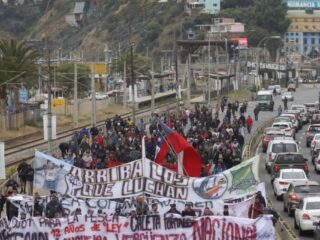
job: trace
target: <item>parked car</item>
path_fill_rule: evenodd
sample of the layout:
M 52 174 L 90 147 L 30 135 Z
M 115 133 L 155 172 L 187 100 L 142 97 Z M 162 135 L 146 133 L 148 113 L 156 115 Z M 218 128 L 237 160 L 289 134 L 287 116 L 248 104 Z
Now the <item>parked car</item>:
M 319 195 L 320 197 L 320 186 L 318 182 L 308 180 L 310 181 L 303 182 L 305 183 L 297 182 L 291 183 L 289 187 L 287 192 L 283 195 L 283 208 L 284 212 L 288 212 L 288 217 L 293 217 L 295 209 L 296 209 L 298 205 L 300 200 L 307 196 L 311 194 L 314 195 Z
M 320 220 L 316 221 L 312 224 L 316 227 L 315 228 L 313 232 L 314 240 L 320 240 Z
M 292 93 L 290 92 L 285 92 L 283 93 L 282 94 L 281 99 L 284 100 L 285 98 L 286 97 L 288 101 L 294 101 L 294 97 Z
M 279 173 L 278 177 L 274 179 L 273 183 L 274 195 L 278 201 L 279 200 L 283 197 L 282 196 L 286 193 L 290 184 L 296 182 L 304 182 L 308 181 L 308 179 L 305 173 L 302 169 L 281 169 Z
M 293 138 L 291 138 L 287 137 L 289 138 L 284 138 L 280 139 L 276 138 L 273 140 L 269 142 L 267 150 L 267 157 L 265 160 L 265 168 L 270 174 L 271 172 L 271 166 L 273 162 L 276 155 L 276 154 L 281 153 L 291 152 L 292 153 L 298 152 L 299 150 L 298 144 L 295 142 Z
M 269 142 L 271 141 L 276 137 L 280 136 L 284 136 L 284 130 L 283 132 L 280 128 L 270 127 L 264 130 L 263 138 L 262 142 L 262 146 L 263 152 L 266 152 L 268 147 Z
M 294 83 L 290 83 L 292 84 L 289 84 L 287 90 L 288 92 L 293 91 L 295 92 L 296 91 L 296 87 Z
M 311 142 L 315 134 L 320 133 L 320 124 L 311 124 L 308 128 L 307 132 L 306 133 L 306 147 L 310 147 Z
M 320 215 L 320 196 L 310 196 L 304 198 L 299 202 L 298 206 L 295 211 L 294 220 L 294 225 L 295 229 L 299 229 L 299 235 L 303 235 L 305 231 L 315 230 L 316 226 L 315 228 L 314 222 L 315 222 L 319 221 Z
M 279 173 L 282 169 L 288 169 L 292 168 L 296 169 L 300 169 L 304 170 L 307 176 L 309 175 L 309 170 L 307 162 L 307 159 L 303 157 L 304 156 L 300 153 L 295 152 L 293 153 L 288 152 L 286 153 L 278 153 L 275 157 L 273 162 L 271 166 L 271 179 L 276 178 Z

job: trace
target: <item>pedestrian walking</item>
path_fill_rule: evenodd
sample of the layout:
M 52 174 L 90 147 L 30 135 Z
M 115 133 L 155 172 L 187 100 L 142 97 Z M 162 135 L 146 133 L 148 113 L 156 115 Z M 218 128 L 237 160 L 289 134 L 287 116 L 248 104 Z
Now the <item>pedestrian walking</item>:
M 260 109 L 257 105 L 254 109 L 255 121 L 258 121 L 258 117 L 260 110 Z
M 287 110 L 287 106 L 288 100 L 286 96 L 285 96 L 283 100 L 284 110 Z
M 249 114 L 248 117 L 246 121 L 247 129 L 247 130 L 250 135 L 251 131 L 253 124 L 253 120 Z
M 282 107 L 283 106 L 279 105 L 278 110 L 278 115 L 279 117 L 282 113 Z

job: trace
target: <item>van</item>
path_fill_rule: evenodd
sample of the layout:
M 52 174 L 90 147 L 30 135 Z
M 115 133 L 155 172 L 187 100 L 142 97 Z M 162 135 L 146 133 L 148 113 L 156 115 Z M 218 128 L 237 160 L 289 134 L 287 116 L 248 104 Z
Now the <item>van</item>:
M 273 111 L 274 106 L 273 93 L 273 92 L 269 90 L 265 90 L 263 91 L 258 91 L 257 95 L 256 96 L 257 108 L 258 106 L 260 110 L 266 110 Z

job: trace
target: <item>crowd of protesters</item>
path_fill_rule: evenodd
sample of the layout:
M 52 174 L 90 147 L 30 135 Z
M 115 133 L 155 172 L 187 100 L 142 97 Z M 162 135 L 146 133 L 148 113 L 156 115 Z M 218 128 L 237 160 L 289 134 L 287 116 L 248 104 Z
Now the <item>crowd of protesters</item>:
M 207 107 L 196 104 L 193 110 L 185 109 L 181 110 L 179 116 L 170 111 L 163 115 L 153 114 L 150 122 L 146 123 L 141 119 L 134 125 L 132 118 L 124 119 L 117 115 L 111 119 L 106 119 L 104 128 L 93 127 L 89 129 L 84 128 L 80 131 L 75 133 L 69 142 L 60 143 L 59 147 L 62 159 L 66 162 L 80 168 L 93 169 L 101 169 L 113 167 L 141 158 L 141 141 L 143 136 L 146 136 L 146 157 L 151 160 L 154 160 L 156 156 L 156 149 L 158 142 L 158 133 L 162 131 L 158 123 L 161 121 L 167 124 L 171 128 L 186 138 L 199 153 L 202 159 L 202 171 L 201 176 L 206 176 L 222 172 L 241 162 L 241 156 L 246 134 L 250 134 L 253 124 L 253 120 L 248 112 L 248 106 L 247 102 L 240 103 L 236 101 L 231 102 L 224 96 L 220 104 L 213 109 L 208 109 Z M 30 165 L 24 162 L 18 168 L 20 184 L 13 180 L 6 186 L 11 190 L 2 195 L 0 208 L 2 209 L 7 197 L 20 187 L 21 193 L 32 194 L 32 184 L 34 171 Z M 43 209 L 35 203 L 35 211 L 50 218 L 59 216 L 63 216 L 63 213 L 54 194 L 52 194 L 52 201 L 47 207 L 48 209 Z M 151 206 L 151 211 L 148 206 L 143 206 L 139 211 L 139 198 L 136 202 L 137 205 L 136 214 L 145 214 L 140 211 L 157 212 L 155 205 Z M 176 156 L 171 151 L 166 158 L 166 163 L 176 165 Z M 181 212 L 181 215 L 194 215 L 191 206 L 187 204 L 186 209 Z M 7 215 L 11 217 L 17 212 L 10 213 L 10 203 L 7 206 Z M 255 120 L 258 120 L 259 109 L 254 109 Z M 54 171 L 53 167 L 45 166 L 47 171 Z M 206 209 L 204 213 L 210 215 L 211 209 Z M 169 211 L 177 211 L 173 205 Z M 131 215 L 135 214 L 133 210 Z

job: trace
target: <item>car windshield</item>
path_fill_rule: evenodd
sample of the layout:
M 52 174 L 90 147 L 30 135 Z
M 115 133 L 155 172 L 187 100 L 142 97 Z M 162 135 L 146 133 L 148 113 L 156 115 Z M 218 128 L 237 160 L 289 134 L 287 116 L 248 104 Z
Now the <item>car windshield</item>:
M 316 140 L 320 140 L 320 135 L 315 135 L 314 139 Z
M 320 185 L 307 185 L 303 186 L 296 186 L 294 192 L 299 193 L 320 193 Z
M 272 100 L 272 95 L 257 95 L 256 100 L 259 101 L 267 101 Z
M 308 130 L 310 132 L 320 132 L 320 126 L 310 126 Z
M 284 129 L 289 128 L 289 125 L 285 124 L 275 124 L 272 126 L 277 127 L 281 129 Z
M 314 114 L 313 116 L 313 120 L 320 120 L 320 114 Z
M 276 143 L 278 144 L 273 144 L 272 148 L 272 152 L 275 153 L 292 152 L 297 152 L 297 148 L 296 144 L 290 143 Z
M 307 202 L 306 205 L 306 210 L 320 210 L 320 201 L 318 202 Z
M 292 94 L 289 92 L 285 92 L 283 95 L 287 96 L 291 96 Z
M 305 175 L 304 172 L 283 172 L 282 175 L 282 179 L 305 179 Z

